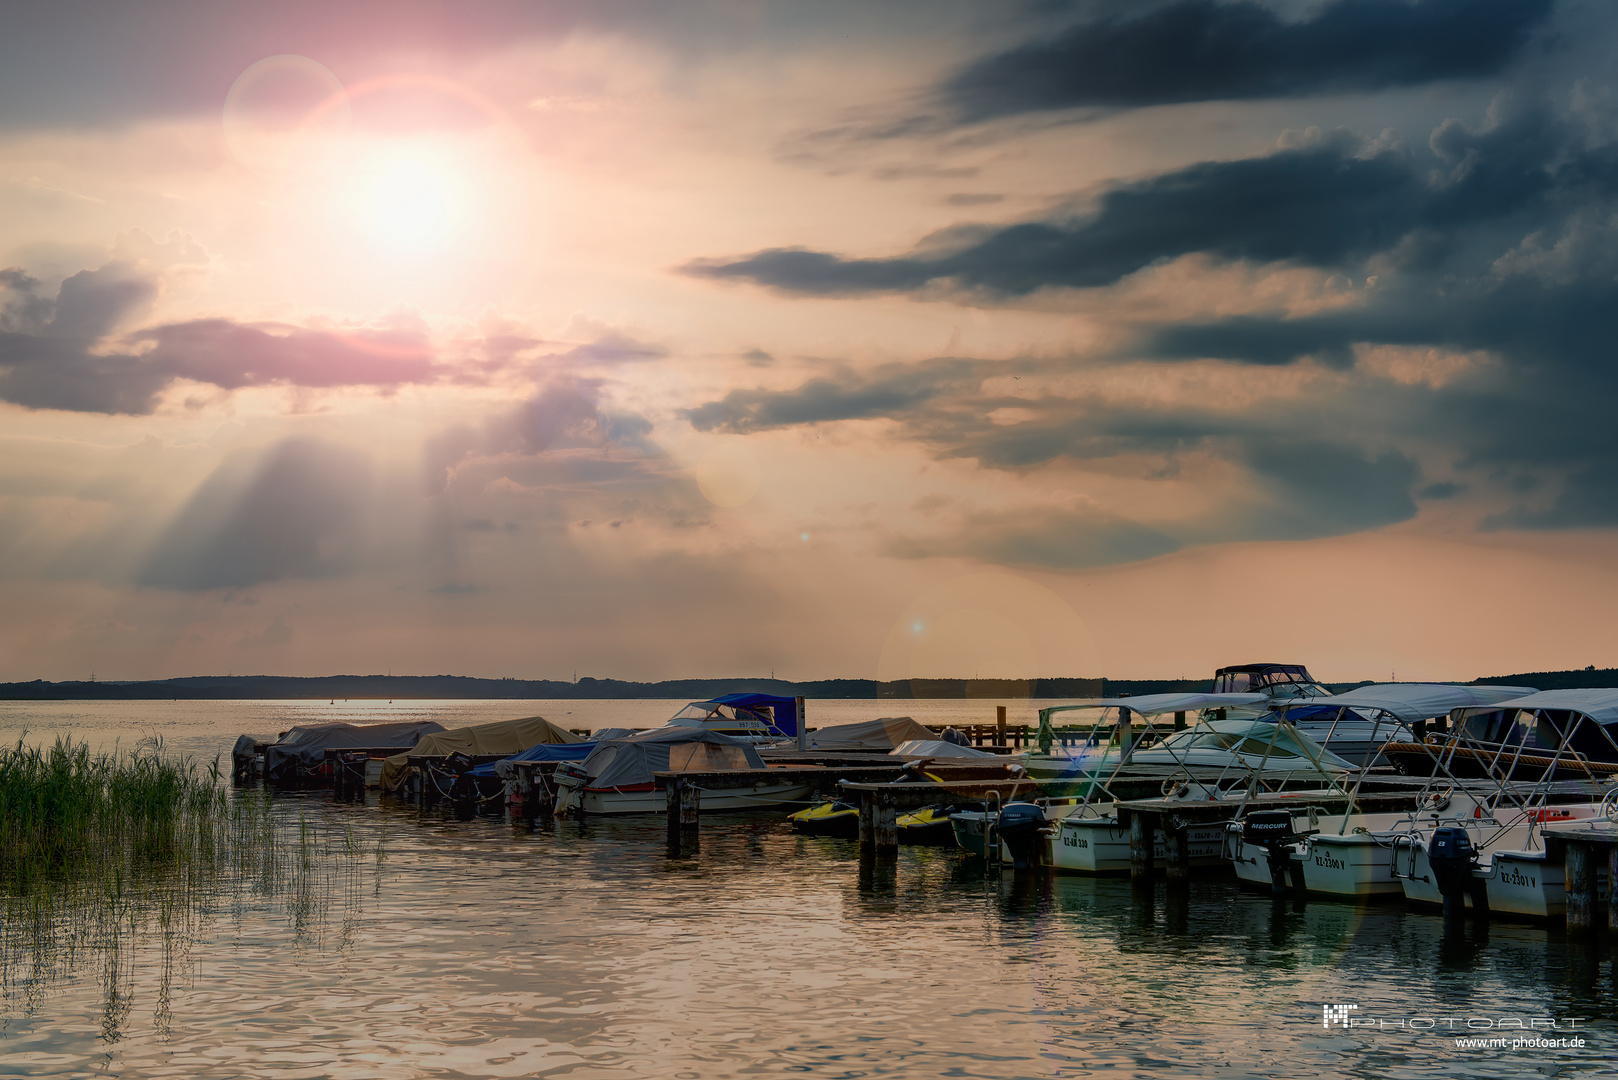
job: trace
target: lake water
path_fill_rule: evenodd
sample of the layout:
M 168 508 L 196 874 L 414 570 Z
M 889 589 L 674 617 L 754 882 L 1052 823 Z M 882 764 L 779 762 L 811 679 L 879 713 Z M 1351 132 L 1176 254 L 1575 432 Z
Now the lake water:
M 342 806 L 313 794 L 277 797 L 275 813 L 316 838 L 325 889 L 313 909 L 241 888 L 178 929 L 151 921 L 126 937 L 115 959 L 89 949 L 35 966 L 12 938 L 0 981 L 0 1076 L 368 1078 L 557 1076 L 590 1080 L 746 1077 L 1015 1077 L 1144 1076 L 1395 1077 L 1614 1075 L 1618 972 L 1604 946 L 1567 941 L 1559 928 L 1503 923 L 1446 931 L 1441 919 L 1394 903 L 1366 907 L 1311 901 L 1299 911 L 1213 878 L 1136 893 L 1127 881 L 999 875 L 950 850 L 903 848 L 896 865 L 862 866 L 851 843 L 795 836 L 776 812 L 705 816 L 697 854 L 669 859 L 661 818 L 593 820 L 531 831 L 496 820 L 446 821 L 388 801 Z M 109 745 L 161 735 L 166 750 L 211 758 L 242 732 L 271 734 L 301 720 L 429 715 L 449 725 L 538 713 L 576 727 L 657 724 L 681 702 L 449 702 L 339 705 L 264 702 L 0 703 L 0 736 L 46 742 L 63 733 Z M 994 702 L 811 702 L 813 723 L 906 712 L 924 721 L 983 722 Z M 1358 1028 L 1323 1027 L 1322 1005 L 1349 1005 Z M 1513 1038 L 1583 1038 L 1584 1047 L 1510 1046 Z M 1457 1047 L 1457 1037 L 1506 1039 L 1506 1047 Z

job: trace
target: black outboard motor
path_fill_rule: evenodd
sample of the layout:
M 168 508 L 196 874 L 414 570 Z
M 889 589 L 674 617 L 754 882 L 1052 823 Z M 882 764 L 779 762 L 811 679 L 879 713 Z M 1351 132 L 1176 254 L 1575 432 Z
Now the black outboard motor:
M 1005 843 L 1012 856 L 1014 870 L 1025 870 L 1042 862 L 1042 831 L 1047 822 L 1042 807 L 1032 803 L 1014 802 L 1004 806 L 999 815 L 996 826 L 996 833 Z
M 1435 830 L 1428 847 L 1428 858 L 1434 877 L 1434 882 L 1443 898 L 1443 911 L 1446 918 L 1458 916 L 1464 908 L 1465 897 L 1471 893 L 1475 915 L 1486 915 L 1488 910 L 1486 883 L 1474 877 L 1473 872 L 1478 863 L 1478 855 L 1465 828 L 1443 827 Z
M 1264 847 L 1271 876 L 1273 895 L 1283 896 L 1287 889 L 1287 878 L 1290 873 L 1292 885 L 1300 897 L 1305 892 L 1305 884 L 1302 864 L 1293 860 L 1291 849 L 1302 837 L 1294 831 L 1292 814 L 1284 809 L 1249 813 L 1243 820 L 1243 839 L 1245 843 Z

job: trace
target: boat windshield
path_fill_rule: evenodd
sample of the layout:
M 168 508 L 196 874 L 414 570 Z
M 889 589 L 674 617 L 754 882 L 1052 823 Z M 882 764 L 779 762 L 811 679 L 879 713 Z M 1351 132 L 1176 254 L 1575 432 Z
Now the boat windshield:
M 1286 692 L 1311 696 L 1324 695 L 1325 691 L 1302 665 L 1262 664 L 1218 669 L 1212 689 L 1214 693 Z
M 749 709 L 733 707 L 712 702 L 693 702 L 683 707 L 671 717 L 671 722 L 735 722 L 738 726 L 767 723 L 766 719 Z

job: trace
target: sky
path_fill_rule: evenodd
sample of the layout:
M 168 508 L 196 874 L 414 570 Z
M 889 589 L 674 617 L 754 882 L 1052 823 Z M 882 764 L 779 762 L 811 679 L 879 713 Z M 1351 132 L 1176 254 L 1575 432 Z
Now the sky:
M 89 3 L 12 4 L 0 46 L 0 680 L 365 673 L 571 678 L 1203 677 L 1232 662 L 1304 662 L 1323 680 L 1444 679 L 1618 663 L 1618 102 L 1612 66 L 1618 11 L 1594 0 L 1006 0 L 1002 3 L 616 2 Z

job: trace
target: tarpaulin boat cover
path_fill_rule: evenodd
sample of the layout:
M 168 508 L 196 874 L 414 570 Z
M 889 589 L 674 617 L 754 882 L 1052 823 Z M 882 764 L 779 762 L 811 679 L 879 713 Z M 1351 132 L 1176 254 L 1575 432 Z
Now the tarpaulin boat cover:
M 656 772 L 693 772 L 766 768 L 764 762 L 751 744 L 743 740 L 698 728 L 678 726 L 660 728 L 624 738 L 599 743 L 581 765 L 590 778 L 588 786 L 595 789 L 626 788 L 653 784 Z
M 422 739 L 406 754 L 395 755 L 384 762 L 379 785 L 385 790 L 394 790 L 404 781 L 409 756 L 447 756 L 458 752 L 473 756 L 497 754 L 507 755 L 521 752 L 539 744 L 564 744 L 579 743 L 585 740 L 541 717 L 536 716 L 439 731 Z
M 597 742 L 591 741 L 565 744 L 540 744 L 499 761 L 486 763 L 473 769 L 473 776 L 496 777 L 509 780 L 516 776 L 516 771 L 510 763 L 517 761 L 582 761 L 595 749 Z
M 266 775 L 280 775 L 285 768 L 294 765 L 312 769 L 322 763 L 326 749 L 395 748 L 414 747 L 425 737 L 444 730 L 441 725 L 433 721 L 412 721 L 362 725 L 339 723 L 293 727 L 265 751 Z
M 820 750 L 887 751 L 908 740 L 931 740 L 937 737 L 935 733 L 911 718 L 907 716 L 879 719 L 838 725 L 813 731 L 809 736 L 809 747 Z
M 986 758 L 997 759 L 1002 756 L 990 752 L 947 742 L 934 738 L 906 740 L 893 749 L 894 756 L 917 758 L 923 757 L 942 758 Z

